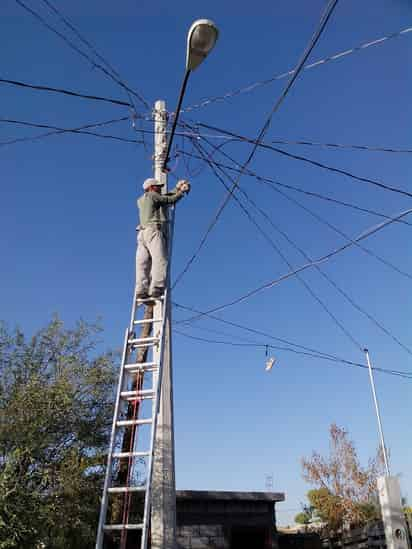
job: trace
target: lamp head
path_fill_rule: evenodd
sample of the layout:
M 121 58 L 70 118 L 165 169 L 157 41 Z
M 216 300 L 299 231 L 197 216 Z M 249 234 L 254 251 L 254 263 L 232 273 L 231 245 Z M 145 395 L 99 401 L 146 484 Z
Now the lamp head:
M 206 19 L 198 19 L 191 26 L 188 33 L 187 40 L 186 70 L 193 70 L 199 66 L 213 48 L 218 38 L 218 30 L 213 21 Z

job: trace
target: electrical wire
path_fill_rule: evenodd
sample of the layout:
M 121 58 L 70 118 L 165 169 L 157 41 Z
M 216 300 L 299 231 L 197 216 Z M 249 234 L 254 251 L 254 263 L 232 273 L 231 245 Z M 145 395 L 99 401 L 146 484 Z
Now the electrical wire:
M 140 140 L 130 139 L 119 136 L 112 136 L 94 132 L 80 131 L 83 129 L 98 127 L 113 124 L 118 122 L 130 120 L 129 116 L 123 117 L 99 123 L 88 124 L 75 129 L 68 129 L 41 123 L 35 123 L 11 119 L 0 118 L 0 122 L 17 125 L 21 125 L 30 127 L 51 129 L 56 131 L 47 132 L 34 136 L 23 137 L 1 142 L 0 145 L 9 145 L 22 142 L 36 140 L 58 134 L 63 133 L 76 133 L 117 140 L 129 143 L 136 143 L 145 145 L 144 139 Z M 154 135 L 156 132 L 154 130 L 138 129 L 137 133 Z M 176 135 L 182 135 L 179 131 Z
M 33 89 L 39 91 L 43 91 L 61 94 L 74 97 L 96 101 L 104 102 L 122 106 L 132 107 L 131 103 L 118 99 L 86 94 L 71 90 L 66 89 L 40 85 L 30 84 L 25 82 L 14 80 L 0 78 L 0 83 L 11 85 L 24 88 Z
M 208 318 L 226 325 L 246 331 L 252 334 L 261 336 L 296 348 L 313 354 L 320 355 L 330 358 L 336 358 L 334 355 L 317 350 L 291 341 L 284 338 L 280 338 L 271 334 L 265 332 L 261 330 L 259 330 L 219 317 L 208 312 L 202 311 L 192 307 L 186 306 L 176 302 L 172 302 L 174 307 L 196 314 L 197 315 L 188 318 L 175 321 L 174 324 L 178 325 L 182 324 L 186 325 L 201 318 Z
M 105 139 L 108 139 L 131 143 L 142 144 L 142 141 L 115 136 L 103 134 L 96 132 L 87 131 L 88 128 L 95 128 L 102 127 L 130 119 L 128 117 L 121 117 L 123 118 L 114 119 L 98 123 L 93 123 L 81 126 L 77 128 L 61 128 L 54 126 L 43 124 L 31 123 L 31 122 L 0 118 L 0 122 L 26 126 L 36 128 L 40 128 L 51 129 L 52 131 L 32 136 L 28 136 L 17 138 L 7 141 L 0 142 L 0 146 L 4 146 L 24 142 L 37 140 L 54 135 L 66 133 L 83 134 Z
M 314 267 L 329 284 L 352 306 L 359 312 L 365 316 L 377 327 L 398 345 L 409 354 L 412 355 L 412 350 L 407 346 L 377 319 L 361 306 L 344 290 L 338 285 L 334 279 L 315 264 Z M 312 296 L 321 306 L 348 338 L 362 351 L 363 347 L 327 306 L 317 295 L 306 281 L 298 274 L 297 278 L 305 287 Z M 306 260 L 311 262 L 312 258 L 283 230 L 277 225 L 273 221 L 261 208 L 257 206 L 244 190 L 239 187 L 239 189 L 257 211 L 268 221 L 275 231 L 282 235 Z M 386 260 L 375 254 L 360 244 L 353 241 L 350 237 L 328 222 L 298 202 L 293 199 L 290 199 L 294 203 L 312 215 L 319 221 L 335 231 L 346 239 L 385 264 L 387 264 Z M 280 256 L 290 269 L 294 269 L 292 265 L 282 253 L 276 245 L 275 250 Z M 390 263 L 389 264 L 395 271 L 407 276 L 412 279 L 410 275 L 401 271 L 395 266 Z M 289 199 L 288 195 L 280 191 L 277 192 Z M 223 170 L 222 173 L 228 177 Z
M 303 68 L 309 56 L 316 45 L 332 14 L 337 5 L 338 0 L 329 0 L 329 1 L 322 15 L 317 29 L 313 35 L 308 45 L 305 49 L 290 79 L 285 88 L 273 106 L 267 118 L 254 143 L 251 151 L 247 159 L 243 164 L 239 175 L 233 186 L 233 190 L 231 190 L 227 196 L 227 201 L 229 201 L 237 184 L 242 176 L 244 171 L 250 163 L 259 145 L 263 140 L 271 124 L 272 119 L 274 115 L 278 110 L 288 94 Z
M 363 346 L 354 336 L 343 324 L 320 297 L 315 292 L 304 278 L 297 274 L 296 276 L 298 280 L 313 298 L 322 308 L 350 341 L 362 352 Z M 272 248 L 286 264 L 291 271 L 295 268 L 271 237 L 263 230 L 247 209 L 243 205 L 235 194 L 233 197 L 247 217 L 264 237 Z M 277 231 L 284 235 L 272 221 L 270 217 L 253 201 L 245 190 L 238 184 L 238 190 L 246 199 L 265 219 L 269 221 L 272 227 Z M 198 143 L 194 142 L 194 146 L 199 150 L 200 154 L 204 157 L 204 161 L 208 163 L 210 168 L 215 175 L 227 189 L 228 187 L 213 165 L 211 161 L 206 159 L 202 148 Z M 233 178 L 220 168 L 221 173 L 233 183 Z M 306 259 L 312 260 L 305 254 L 304 254 Z
M 210 333 L 216 334 L 220 336 L 223 336 L 233 338 L 240 340 L 241 340 L 242 343 L 247 343 L 256 344 L 257 342 L 256 341 L 239 334 L 239 335 L 231 333 L 223 332 L 225 331 L 213 329 L 209 327 L 201 326 L 193 323 L 189 325 L 192 330 L 197 330 Z M 175 322 L 172 324 L 176 324 Z
M 298 140 L 294 141 L 277 138 L 276 140 L 272 140 L 269 142 L 273 144 L 292 145 L 299 145 L 317 147 L 326 148 L 353 150 L 376 152 L 410 154 L 412 153 L 412 149 L 394 148 L 384 147 L 365 145 L 349 144 L 333 143 L 325 143 L 303 140 Z
M 241 141 L 253 144 L 254 146 L 273 151 L 290 158 L 308 163 L 312 165 L 332 172 L 341 174 L 358 181 L 371 184 L 384 190 L 404 195 L 412 199 L 412 193 L 402 189 L 388 185 L 380 181 L 356 175 L 351 172 L 325 164 L 303 156 L 293 154 L 260 141 L 247 138 L 230 131 L 224 130 L 202 123 L 198 122 L 197 125 L 211 129 L 228 135 L 232 137 L 235 137 Z
M 259 293 L 264 290 L 274 287 L 282 282 L 295 276 L 299 273 L 312 267 L 316 264 L 319 264 L 327 261 L 338 254 L 353 246 L 352 242 L 350 242 L 333 250 L 319 258 L 305 264 L 294 270 L 284 274 L 280 277 L 262 285 L 231 301 L 225 304 L 213 308 L 207 311 L 207 313 L 217 312 L 242 302 Z M 412 213 L 412 209 L 410 209 L 402 212 L 390 220 L 386 221 L 363 232 L 357 237 L 353 239 L 353 242 L 359 242 L 378 232 L 389 225 L 395 222 L 396 220 Z M 193 320 L 199 317 L 194 317 L 190 320 Z
M 258 88 L 272 83 L 275 81 L 283 79 L 293 74 L 295 70 L 290 70 L 281 74 L 277 74 L 267 79 L 259 81 L 244 87 L 230 91 L 222 95 L 207 98 L 198 103 L 187 107 L 181 111 L 182 113 L 205 107 L 216 102 L 221 102 L 244 93 L 250 92 Z M 311 69 L 342 58 L 350 54 L 367 49 L 371 47 L 412 32 L 412 27 L 408 27 L 400 31 L 387 35 L 375 40 L 363 43 L 359 45 L 330 56 L 323 58 L 315 62 L 305 65 L 304 70 Z
M 332 354 L 327 353 L 292 342 L 285 339 L 279 338 L 261 330 L 259 330 L 224 319 L 204 311 L 175 302 L 172 302 L 175 308 L 198 314 L 196 318 L 206 317 L 229 326 L 238 328 L 245 331 L 273 340 L 278 341 L 284 344 L 289 345 L 306 352 L 307 354 L 311 354 L 317 358 L 350 364 L 353 362 Z M 174 322 L 174 324 L 187 324 L 192 321 L 194 317 Z M 412 372 L 393 370 L 389 370 L 406 376 L 412 376 Z M 292 353 L 296 349 L 290 349 Z M 287 350 L 282 348 L 278 348 L 281 350 Z M 296 354 L 300 354 L 298 350 Z M 275 348 L 275 345 L 270 347 Z
M 317 220 L 319 222 L 343 237 L 347 241 L 352 242 L 352 238 L 344 232 L 318 214 L 295 199 L 291 197 L 286 193 L 275 187 L 271 187 L 273 191 L 279 194 L 295 205 L 302 209 Z M 391 262 L 382 257 L 363 245 L 356 242 L 353 243 L 365 253 L 374 258 L 397 273 L 411 280 L 412 280 L 412 274 L 402 270 Z M 207 139 L 203 138 L 204 142 L 208 144 L 213 149 L 213 153 L 218 152 L 233 163 L 239 167 L 241 166 L 235 159 L 221 149 L 221 147 L 217 147 Z M 224 173 L 223 167 L 218 168 Z M 226 177 L 230 177 L 226 173 Z M 246 195 L 245 191 L 241 191 Z
M 109 71 L 113 74 L 124 84 L 124 82 L 119 74 L 103 56 L 101 56 L 94 46 L 85 38 L 83 36 L 62 13 L 62 12 L 55 7 L 49 0 L 42 0 L 45 5 L 53 12 L 68 29 L 72 31 L 75 35 L 93 54 L 97 58 L 104 64 Z M 132 104 L 134 112 L 137 112 L 135 102 L 134 104 L 133 98 L 130 92 L 126 90 L 127 95 L 131 104 Z
M 364 309 L 352 298 L 326 273 L 316 264 L 314 266 L 318 271 L 353 307 L 364 315 L 376 326 L 408 353 L 412 355 L 412 351 L 393 334 L 378 320 Z M 333 225 L 326 221 L 322 218 L 284 193 L 276 190 L 288 199 L 315 217 L 317 220 L 331 228 L 351 243 L 359 247 L 364 251 L 372 255 L 395 270 L 395 271 L 412 278 L 409 274 L 399 270 L 398 268 L 375 254 L 352 239 Z M 336 324 L 358 349 L 362 351 L 363 347 L 315 292 L 305 280 L 297 274 L 296 276 L 310 294 L 320 305 Z M 272 227 L 284 237 L 292 246 L 300 252 L 307 261 L 312 262 L 312 258 L 291 239 L 284 231 L 274 224 L 270 217 L 259 207 L 239 185 L 238 189 L 261 215 L 270 223 Z M 292 265 L 274 242 L 262 229 L 243 206 L 236 196 L 233 197 L 249 219 L 291 270 L 294 270 Z M 228 187 L 217 172 L 209 158 L 206 158 L 206 153 L 199 144 L 194 141 L 193 144 L 199 151 L 204 162 L 208 163 L 210 167 L 215 175 L 227 189 Z M 186 267 L 177 278 L 173 287 L 175 286 L 187 271 L 188 265 Z M 225 172 L 220 168 L 223 175 L 231 181 L 234 180 Z M 216 147 L 206 139 L 205 140 L 210 146 Z M 236 162 L 225 153 L 222 153 L 234 162 Z
M 310 197 L 313 198 L 317 198 L 329 202 L 358 211 L 386 219 L 391 219 L 391 217 L 381 212 L 361 207 L 352 203 L 345 202 L 326 195 L 310 191 L 291 185 L 280 182 L 271 178 L 261 176 L 251 170 L 247 170 L 245 174 L 256 179 L 256 180 L 266 184 L 272 187 L 277 186 L 292 190 Z M 213 159 L 213 163 L 217 166 L 239 173 L 240 169 L 217 161 Z M 181 150 L 179 150 L 179 154 L 180 154 L 200 160 L 203 159 L 198 155 Z M 397 223 L 401 223 L 407 225 L 412 226 L 412 223 L 402 219 L 397 221 Z
M 72 31 L 79 40 L 85 45 L 86 45 L 96 58 L 100 60 L 108 69 L 110 71 L 124 84 L 124 81 L 121 76 L 105 58 L 99 53 L 94 45 L 82 35 L 66 17 L 62 13 L 62 12 L 55 7 L 50 0 L 43 0 L 43 3 L 46 4 L 53 13 L 58 16 L 60 20 L 68 29 Z M 126 92 L 135 114 L 137 114 L 137 110 L 131 92 L 126 88 Z M 141 133 L 141 129 L 136 127 L 135 121 L 133 118 L 132 125 L 133 129 L 138 133 Z M 144 148 L 147 153 L 147 149 L 145 136 L 142 132 L 142 139 Z M 147 101 L 145 106 L 148 106 Z
M 278 137 L 268 142 L 274 144 L 291 145 L 308 146 L 326 148 L 332 148 L 336 150 L 344 149 L 347 150 L 355 150 L 373 152 L 377 152 L 411 154 L 412 153 L 412 149 L 411 149 L 366 145 L 352 144 L 328 143 L 304 140 L 288 140 Z M 196 137 L 201 138 L 223 139 L 229 142 L 241 141 L 236 138 L 230 138 L 226 135 L 196 132 Z M 193 131 L 192 133 L 187 132 L 186 134 L 180 133 L 189 137 L 194 137 Z
M 241 178 L 248 167 L 257 149 L 258 145 L 264 138 L 270 126 L 273 117 L 283 102 L 293 85 L 302 70 L 305 63 L 318 41 L 339 0 L 330 0 L 322 14 L 319 22 L 318 27 L 304 51 L 298 63 L 294 72 L 285 88 L 275 103 L 258 135 L 256 140 L 248 157 L 242 166 L 237 178 L 228 192 L 202 237 L 197 249 L 188 262 L 184 270 L 186 272 L 202 249 L 210 233 L 213 229 L 231 198 Z
M 22 0 L 15 0 L 18 5 L 28 12 L 39 21 L 40 21 L 42 25 L 59 37 L 73 50 L 89 62 L 93 67 L 98 69 L 124 89 L 141 101 L 145 107 L 150 109 L 149 103 L 137 92 L 129 87 L 116 76 L 113 74 L 102 65 L 94 60 L 63 34 L 51 25 L 38 13 L 30 7 L 25 4 Z
M 336 363 L 341 363 L 347 366 L 359 367 L 364 369 L 368 369 L 367 365 L 344 359 L 339 360 L 325 357 L 326 356 L 301 352 L 290 348 L 275 346 L 270 344 L 256 343 L 239 343 L 235 342 L 209 339 L 191 335 L 179 330 L 174 329 L 173 332 L 192 340 L 199 341 L 204 343 L 230 346 L 232 347 L 267 348 L 279 351 L 290 352 L 296 354 L 329 361 Z M 412 373 L 399 371 L 376 367 L 372 367 L 372 370 L 390 375 L 412 380 Z
M 120 74 L 116 71 L 110 63 L 99 53 L 94 45 L 81 34 L 78 30 L 63 14 L 50 0 L 42 0 L 44 4 L 46 4 L 53 13 L 58 16 L 62 23 L 75 34 L 80 41 L 89 48 L 89 50 L 109 69 L 116 77 L 121 78 Z

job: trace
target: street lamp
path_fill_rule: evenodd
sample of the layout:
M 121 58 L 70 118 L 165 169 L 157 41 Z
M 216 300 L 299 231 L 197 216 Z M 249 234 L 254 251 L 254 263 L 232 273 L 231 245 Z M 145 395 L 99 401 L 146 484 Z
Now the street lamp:
M 190 71 L 193 70 L 199 66 L 213 48 L 218 38 L 218 30 L 215 24 L 211 20 L 205 19 L 201 19 L 194 22 L 191 26 L 188 33 L 187 40 L 186 71 Z
M 171 147 L 181 107 L 189 76 L 191 72 L 198 67 L 207 56 L 213 48 L 217 40 L 219 32 L 213 21 L 206 19 L 199 19 L 192 24 L 188 32 L 187 39 L 186 68 L 172 127 L 162 168 L 162 171 L 167 171 L 167 167 Z

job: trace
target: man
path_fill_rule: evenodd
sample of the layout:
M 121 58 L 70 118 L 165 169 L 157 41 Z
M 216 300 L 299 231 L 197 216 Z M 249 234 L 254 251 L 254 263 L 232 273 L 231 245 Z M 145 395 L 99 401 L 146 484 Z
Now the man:
M 145 299 L 149 297 L 157 298 L 164 293 L 166 284 L 168 262 L 167 243 L 167 208 L 171 205 L 176 203 L 190 191 L 190 184 L 185 180 L 180 180 L 174 190 L 166 194 L 161 194 L 162 183 L 153 178 L 145 179 L 143 186 L 144 193 L 137 202 L 139 212 L 140 224 L 138 228 L 138 244 L 136 258 L 136 295 L 138 299 Z

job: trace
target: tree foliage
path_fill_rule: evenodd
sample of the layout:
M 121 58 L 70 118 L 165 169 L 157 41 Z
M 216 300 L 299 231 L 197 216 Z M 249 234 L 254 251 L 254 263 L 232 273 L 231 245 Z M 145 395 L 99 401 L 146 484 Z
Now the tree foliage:
M 54 318 L 46 327 L 29 339 L 19 330 L 9 331 L 4 324 L 0 324 L 0 549 L 21 549 L 41 547 L 53 549 L 87 548 L 93 546 L 101 493 L 105 453 L 107 453 L 108 435 L 112 417 L 114 370 L 114 353 L 97 353 L 99 327 L 81 321 L 72 329 L 67 329 L 61 320 Z
M 363 468 L 360 463 L 355 446 L 348 436 L 348 431 L 333 424 L 329 428 L 330 440 L 330 454 L 326 457 L 321 456 L 318 452 L 313 452 L 311 457 L 302 459 L 303 477 L 318 488 L 308 492 L 308 500 L 315 509 L 320 520 L 328 525 L 331 530 L 336 530 L 345 525 L 360 525 L 377 516 L 378 511 L 376 503 L 377 497 L 376 477 L 383 472 L 383 460 L 380 452 Z
M 297 524 L 307 525 L 311 522 L 312 518 L 312 515 L 309 513 L 305 511 L 300 511 L 295 517 L 295 519 L 294 519 Z

